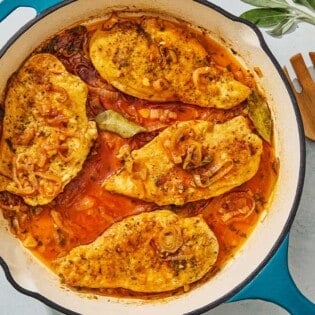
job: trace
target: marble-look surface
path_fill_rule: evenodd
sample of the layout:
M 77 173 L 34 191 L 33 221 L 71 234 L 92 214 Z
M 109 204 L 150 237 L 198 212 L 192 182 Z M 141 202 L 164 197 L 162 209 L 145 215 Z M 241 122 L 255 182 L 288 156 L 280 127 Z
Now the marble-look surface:
M 315 272 L 314 268 L 315 254 L 315 206 L 314 186 L 315 188 L 315 143 L 306 140 L 306 174 L 304 188 L 299 208 L 290 233 L 289 254 L 289 267 L 292 275 L 298 287 L 310 300 L 315 301 Z M 315 26 L 300 24 L 292 33 L 279 38 L 272 38 L 263 31 L 263 34 L 271 50 L 279 62 L 281 66 L 285 65 L 289 66 L 289 60 L 291 56 L 299 52 L 303 53 L 309 66 L 310 62 L 307 58 L 307 52 L 312 50 L 315 51 L 315 45 L 314 36 Z M 8 283 L 1 268 L 0 269 L 0 314 L 5 315 L 18 315 L 22 314 L 26 315 L 30 314 L 35 315 L 55 315 L 61 314 L 49 308 L 40 302 L 18 292 Z M 279 315 L 288 314 L 288 312 L 279 307 L 267 302 L 261 301 L 248 300 L 246 301 L 223 304 L 205 313 L 205 315 L 249 315 L 253 314 L 258 315 Z M 4 45 L 7 39 L 21 26 L 35 15 L 34 11 L 29 8 L 20 8 L 7 19 L 0 23 L 0 48 Z M 220 6 L 230 12 L 238 15 L 251 7 L 238 0 L 213 0 L 212 2 Z M 289 67 L 289 71 L 292 75 L 292 69 Z

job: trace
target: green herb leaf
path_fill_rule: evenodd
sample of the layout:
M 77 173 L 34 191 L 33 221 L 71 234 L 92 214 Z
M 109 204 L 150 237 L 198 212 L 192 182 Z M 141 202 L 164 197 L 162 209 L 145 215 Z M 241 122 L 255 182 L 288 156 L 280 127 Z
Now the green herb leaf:
M 124 138 L 129 138 L 133 136 L 138 133 L 146 131 L 146 129 L 142 127 L 131 121 L 130 121 L 120 114 L 112 110 L 107 110 L 96 116 L 95 120 L 99 129 L 113 132 Z
M 279 36 L 284 34 L 293 29 L 294 26 L 299 22 L 304 22 L 315 25 L 315 16 L 312 14 L 304 11 L 295 6 L 290 4 L 285 0 L 240 0 L 257 7 L 260 9 L 253 9 L 245 12 L 240 16 L 246 19 L 260 27 L 273 27 L 273 29 L 269 30 L 268 33 L 273 36 Z M 293 0 L 295 3 L 300 4 L 314 11 L 315 9 L 315 0 Z
M 247 11 L 243 13 L 240 17 L 245 19 L 255 24 L 260 27 L 269 27 L 274 26 L 283 21 L 287 20 L 290 13 L 288 10 L 284 9 L 276 8 L 278 9 L 272 8 L 260 8 L 256 9 L 252 9 Z
M 288 4 L 286 1 L 287 0 L 241 0 L 244 2 L 257 7 L 275 8 L 287 8 Z
M 296 25 L 296 20 L 293 18 L 289 19 L 286 19 L 282 21 L 276 26 L 271 30 L 269 31 L 267 31 L 267 33 L 273 36 L 280 36 L 286 33 L 291 30 L 292 27 Z
M 292 0 L 296 3 L 304 6 L 312 10 L 315 10 L 315 0 Z
M 257 91 L 253 91 L 253 92 L 248 99 L 248 112 L 249 116 L 253 123 L 259 135 L 265 140 L 270 143 L 272 138 L 272 121 L 271 114 L 270 110 L 266 101 Z

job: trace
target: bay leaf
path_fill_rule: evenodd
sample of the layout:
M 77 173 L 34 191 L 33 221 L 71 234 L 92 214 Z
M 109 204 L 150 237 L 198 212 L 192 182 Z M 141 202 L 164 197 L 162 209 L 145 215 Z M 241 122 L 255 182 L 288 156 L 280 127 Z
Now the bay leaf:
M 138 133 L 146 131 L 146 129 L 139 125 L 129 120 L 119 113 L 112 110 L 107 110 L 96 116 L 95 121 L 99 129 L 105 131 L 109 131 L 117 134 L 124 138 L 130 138 Z
M 257 91 L 253 91 L 251 95 L 249 96 L 248 101 L 248 113 L 249 117 L 253 123 L 258 133 L 263 139 L 269 143 L 271 143 L 272 137 L 273 124 L 270 110 L 268 106 L 267 102 Z

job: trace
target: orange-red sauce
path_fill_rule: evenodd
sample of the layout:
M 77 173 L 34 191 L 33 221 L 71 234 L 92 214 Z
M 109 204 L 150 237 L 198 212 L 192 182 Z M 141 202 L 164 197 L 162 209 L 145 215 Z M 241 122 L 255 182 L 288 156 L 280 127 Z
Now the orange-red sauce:
M 158 104 L 136 99 L 117 92 L 99 77 L 90 62 L 86 54 L 87 45 L 90 33 L 96 28 L 95 24 L 91 30 L 81 27 L 62 33 L 37 50 L 52 53 L 62 60 L 69 71 L 78 75 L 89 85 L 89 96 L 87 104 L 87 111 L 89 118 L 93 119 L 96 114 L 106 109 L 112 109 L 122 113 L 131 120 L 146 127 L 150 132 L 137 135 L 130 139 L 123 139 L 113 133 L 101 132 L 84 165 L 83 169 L 76 178 L 71 181 L 54 201 L 45 206 L 33 208 L 24 204 L 22 199 L 5 192 L 1 193 L 0 200 L 5 218 L 9 220 L 12 231 L 24 242 L 30 234 L 36 242 L 31 247 L 35 254 L 48 264 L 59 255 L 65 254 L 73 247 L 92 242 L 113 223 L 133 214 L 158 209 L 158 205 L 108 192 L 100 187 L 103 180 L 122 166 L 116 155 L 121 145 L 128 143 L 133 149 L 141 147 L 155 137 L 159 131 L 178 120 L 202 119 L 217 122 L 223 122 L 237 115 L 247 115 L 243 104 L 230 110 L 209 109 L 178 103 Z M 218 259 L 208 278 L 222 267 L 235 253 L 247 238 L 254 227 L 270 196 L 277 177 L 277 163 L 272 145 L 264 142 L 260 166 L 256 175 L 249 181 L 225 195 L 242 192 L 250 196 L 255 202 L 255 209 L 245 219 L 223 222 L 221 218 L 222 205 L 220 197 L 189 203 L 181 207 L 169 206 L 177 213 L 186 217 L 202 213 L 217 237 L 220 247 Z M 236 78 L 251 86 L 255 84 L 251 76 L 235 61 L 230 53 L 217 44 L 206 39 L 212 58 L 223 66 L 230 67 Z M 111 294 L 130 295 L 128 290 L 111 290 Z M 9 204 L 22 208 L 17 212 L 10 210 Z

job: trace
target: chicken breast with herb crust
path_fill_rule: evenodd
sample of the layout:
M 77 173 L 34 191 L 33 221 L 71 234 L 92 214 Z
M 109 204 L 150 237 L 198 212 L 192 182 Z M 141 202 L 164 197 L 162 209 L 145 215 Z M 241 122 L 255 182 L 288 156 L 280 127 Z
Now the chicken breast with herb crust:
M 17 73 L 12 76 L 7 92 L 5 102 L 5 116 L 3 122 L 3 129 L 0 147 L 0 173 L 8 178 L 7 183 L 2 188 L 23 198 L 25 202 L 32 206 L 46 204 L 53 200 L 63 189 L 66 184 L 80 171 L 92 144 L 97 135 L 96 123 L 87 120 L 85 105 L 88 91 L 86 84 L 79 78 L 67 72 L 64 66 L 55 56 L 48 54 L 36 54 L 26 61 Z
M 258 170 L 262 148 L 262 140 L 249 129 L 246 117 L 238 116 L 222 124 L 213 124 L 207 121 L 197 120 L 178 122 L 165 129 L 149 143 L 137 150 L 128 152 L 128 147 L 122 147 L 119 156 L 125 165 L 115 173 L 107 178 L 103 183 L 104 189 L 131 197 L 148 201 L 161 205 L 167 205 L 171 204 L 182 205 L 188 202 L 210 198 L 222 194 L 252 178 Z
M 91 244 L 79 246 L 71 250 L 70 253 L 58 259 L 53 263 L 53 267 L 66 283 L 71 286 L 87 288 L 124 288 L 139 292 L 162 292 L 176 289 L 183 286 L 187 287 L 190 284 L 200 279 L 211 269 L 217 258 L 219 246 L 215 235 L 201 216 L 181 218 L 169 210 L 159 210 L 129 217 L 113 225 Z
M 205 107 L 214 107 L 227 109 L 239 104 L 249 96 L 251 89 L 235 79 L 230 71 L 214 64 L 205 48 L 189 30 L 179 24 L 157 18 L 144 17 L 140 20 L 130 20 L 126 21 L 120 20 L 109 29 L 97 30 L 91 39 L 89 50 L 91 60 L 101 76 L 118 89 L 126 93 L 146 100 L 163 102 L 170 101 L 180 101 Z

